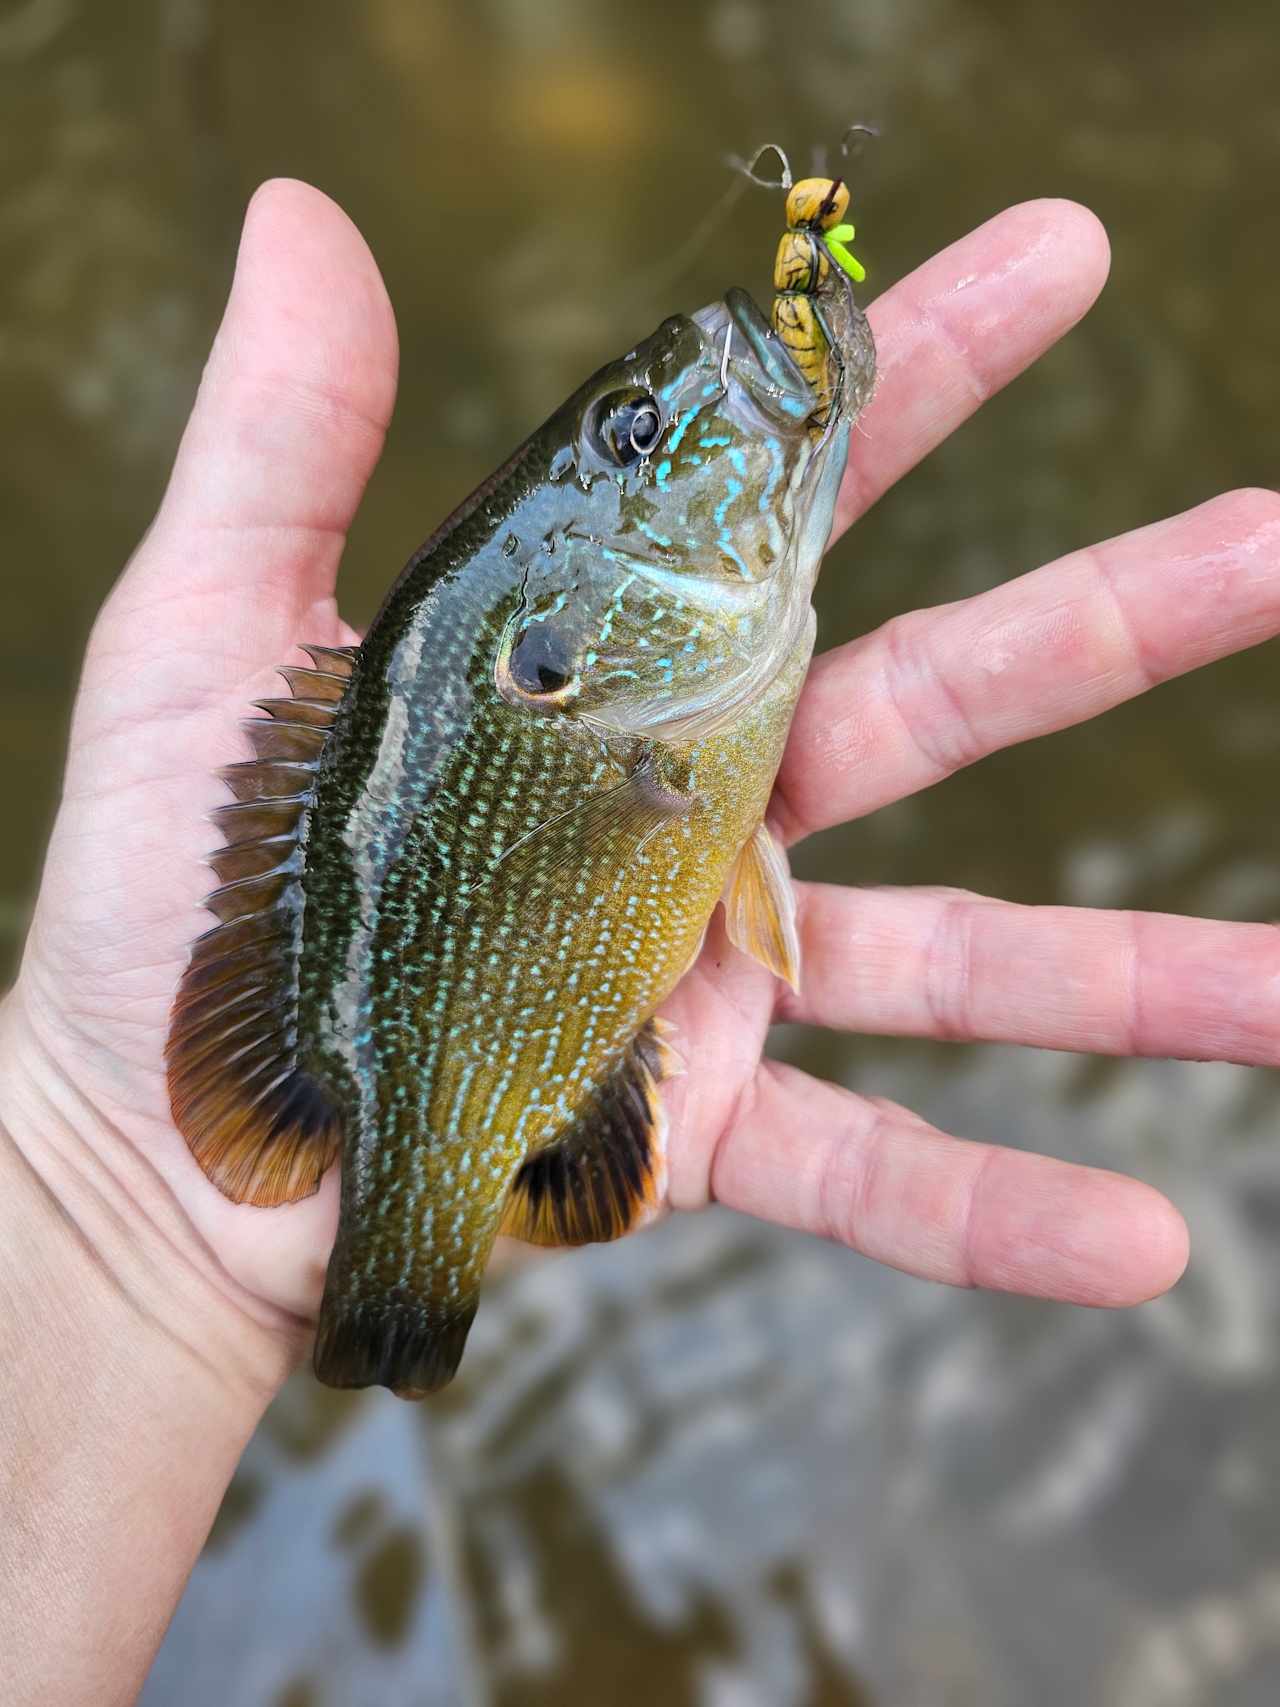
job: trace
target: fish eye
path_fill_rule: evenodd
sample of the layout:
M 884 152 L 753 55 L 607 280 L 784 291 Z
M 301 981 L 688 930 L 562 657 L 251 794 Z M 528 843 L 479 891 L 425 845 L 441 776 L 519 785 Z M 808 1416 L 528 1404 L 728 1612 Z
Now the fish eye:
M 660 410 L 653 397 L 645 393 L 623 392 L 604 399 L 597 413 L 595 436 L 603 452 L 619 466 L 628 466 L 651 454 L 660 442 L 663 424 Z
M 505 663 L 505 674 L 521 697 L 550 704 L 562 703 L 570 697 L 576 683 L 573 655 L 567 641 L 555 628 L 544 622 L 535 622 L 525 626 L 516 636 Z

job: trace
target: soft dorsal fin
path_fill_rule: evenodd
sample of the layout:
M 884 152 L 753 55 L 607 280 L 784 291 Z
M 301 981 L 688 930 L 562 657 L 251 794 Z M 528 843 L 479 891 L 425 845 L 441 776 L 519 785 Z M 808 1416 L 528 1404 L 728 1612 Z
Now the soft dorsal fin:
M 740 852 L 727 883 L 724 898 L 727 933 L 735 946 L 797 989 L 800 973 L 800 953 L 794 893 L 786 854 L 762 821 Z
M 657 1092 L 659 1084 L 682 1069 L 667 1039 L 671 1028 L 662 1020 L 650 1020 L 637 1035 L 608 1079 L 598 1089 L 565 1133 L 529 1157 L 517 1171 L 499 1231 L 537 1245 L 571 1245 L 610 1240 L 630 1231 L 658 1206 L 665 1188 L 665 1123 Z
M 204 1172 L 228 1198 L 265 1207 L 312 1195 L 336 1154 L 342 1134 L 338 1115 L 319 1086 L 296 1063 L 296 967 L 302 916 L 301 857 L 318 758 L 354 668 L 355 648 L 307 647 L 315 667 L 282 669 L 294 696 L 257 702 L 268 715 L 244 725 L 258 757 L 220 771 L 236 799 L 213 814 L 227 843 L 209 857 L 221 884 L 205 901 L 220 923 L 196 940 L 174 1004 L 165 1051 L 173 1117 Z

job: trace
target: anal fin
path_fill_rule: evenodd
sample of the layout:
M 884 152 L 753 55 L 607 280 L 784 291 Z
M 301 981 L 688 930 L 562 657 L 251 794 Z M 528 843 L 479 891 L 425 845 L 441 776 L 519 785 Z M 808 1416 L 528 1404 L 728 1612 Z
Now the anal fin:
M 500 1232 L 537 1245 L 574 1245 L 614 1239 L 640 1225 L 660 1203 L 665 1186 L 665 1123 L 657 1086 L 680 1068 L 667 1039 L 671 1027 L 653 1019 L 643 1027 L 614 1070 L 559 1139 L 530 1155 L 515 1175 Z
M 727 883 L 724 898 L 727 932 L 734 945 L 797 989 L 800 973 L 800 953 L 794 892 L 786 855 L 764 822 L 760 823 L 741 851 Z

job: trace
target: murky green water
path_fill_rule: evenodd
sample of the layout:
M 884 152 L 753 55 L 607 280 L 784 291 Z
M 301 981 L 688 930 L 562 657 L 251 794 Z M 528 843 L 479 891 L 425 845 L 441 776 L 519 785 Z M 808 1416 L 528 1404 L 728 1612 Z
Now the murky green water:
M 865 630 L 897 610 L 978 591 L 1064 550 L 1187 506 L 1226 486 L 1279 478 L 1280 111 L 1275 7 L 1038 0 L 743 0 L 616 7 L 570 1 L 10 0 L 0 7 L 0 365 L 6 600 L 0 734 L 10 804 L 0 852 L 0 925 L 12 958 L 52 807 L 77 656 L 93 612 L 154 507 L 225 290 L 243 201 L 264 175 L 295 172 L 333 192 L 370 237 L 398 310 L 403 350 L 400 414 L 345 561 L 348 609 L 363 618 L 415 543 L 581 375 L 676 306 L 693 307 L 736 279 L 764 290 L 777 227 L 776 198 L 751 197 L 680 277 L 667 262 L 726 183 L 720 157 L 774 136 L 799 153 L 861 116 L 885 126 L 859 191 L 859 248 L 882 285 L 1010 200 L 1073 194 L 1105 217 L 1116 248 L 1112 284 L 1086 326 L 887 499 L 835 552 L 820 592 L 825 643 Z M 1081 1062 L 1029 1053 L 789 1035 L 780 1045 L 819 1071 L 907 1100 L 949 1128 L 1133 1168 L 1170 1189 L 1192 1219 L 1197 1261 L 1174 1298 L 1123 1318 L 942 1292 L 723 1214 L 514 1276 L 482 1311 L 462 1386 L 425 1414 L 377 1398 L 344 1403 L 300 1379 L 277 1405 L 250 1453 L 145 1696 L 147 1706 L 315 1707 L 473 1702 L 1058 1707 L 1261 1707 L 1280 1691 L 1280 1374 L 1276 1371 L 1280 1149 L 1274 1077 L 1221 1067 Z M 856 881 L 948 882 L 1026 900 L 1132 905 L 1246 918 L 1280 917 L 1279 698 L 1274 645 L 1170 686 L 1094 725 L 1001 757 L 804 851 L 804 871 Z M 449 254 L 488 241 L 489 220 L 506 264 L 476 270 L 459 327 Z

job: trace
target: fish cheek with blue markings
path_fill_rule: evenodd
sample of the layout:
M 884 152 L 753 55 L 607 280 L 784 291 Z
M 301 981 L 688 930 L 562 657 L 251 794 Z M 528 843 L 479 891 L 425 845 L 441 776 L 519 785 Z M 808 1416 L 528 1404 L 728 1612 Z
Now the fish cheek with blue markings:
M 655 736 L 727 716 L 776 671 L 806 623 L 812 569 L 796 560 L 796 514 L 816 452 L 806 419 L 761 405 L 751 351 L 707 334 L 693 321 L 672 322 L 658 334 L 658 348 L 601 375 L 558 459 L 562 501 L 557 527 L 538 542 L 520 541 L 525 565 L 518 603 L 503 639 L 498 668 L 499 689 L 509 691 L 511 670 L 529 679 L 534 658 L 542 661 L 550 692 L 528 694 L 529 705 L 573 712 L 605 729 Z M 617 409 L 634 411 L 637 396 L 657 414 L 653 444 L 626 463 L 602 457 L 602 426 Z

